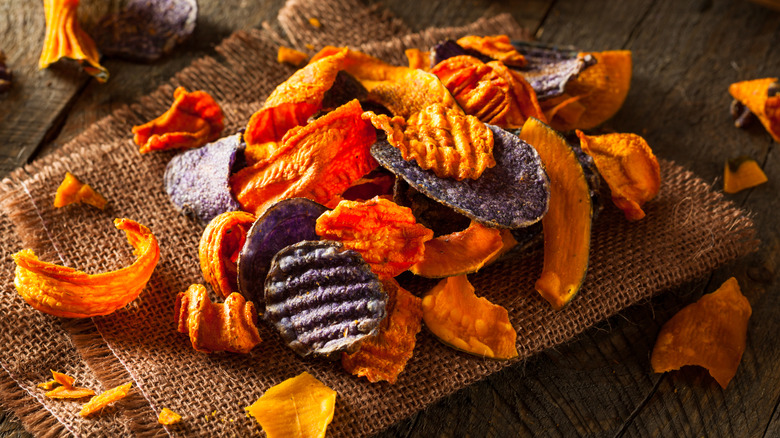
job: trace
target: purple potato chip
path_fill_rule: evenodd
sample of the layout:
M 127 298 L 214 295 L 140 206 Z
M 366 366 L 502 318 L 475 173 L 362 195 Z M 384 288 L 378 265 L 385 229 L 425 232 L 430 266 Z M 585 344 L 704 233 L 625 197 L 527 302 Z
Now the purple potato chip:
M 521 228 L 529 226 L 539 221 L 547 211 L 549 199 L 549 181 L 540 158 L 534 148 L 514 135 L 496 126 L 486 125 L 493 131 L 494 139 L 493 152 L 496 164 L 493 168 L 486 169 L 477 180 L 467 179 L 462 181 L 446 178 L 439 178 L 431 170 L 423 170 L 413 161 L 404 161 L 399 150 L 383 140 L 374 144 L 371 149 L 372 156 L 383 166 L 402 177 L 415 189 L 468 217 L 489 227 L 502 228 Z
M 265 285 L 266 310 L 264 316 L 279 332 L 287 344 L 301 356 L 316 355 L 328 356 L 341 351 L 354 351 L 363 340 L 378 333 L 381 322 L 386 316 L 387 295 L 380 281 L 359 253 L 345 249 L 340 243 L 331 241 L 303 241 L 287 247 L 278 252 L 274 258 Z
M 183 152 L 173 157 L 167 166 L 164 176 L 165 189 L 173 204 L 186 215 L 193 216 L 206 223 L 221 213 L 239 210 L 240 206 L 232 196 L 229 180 L 233 164 L 240 149 L 240 134 L 234 134 L 201 147 Z
M 512 42 L 513 46 L 526 58 L 527 64 L 518 70 L 535 91 L 539 100 L 548 99 L 563 94 L 565 87 L 569 80 L 575 77 L 585 69 L 596 63 L 596 59 L 591 55 L 579 56 L 579 51 L 572 48 L 562 48 L 527 42 Z
M 94 32 L 95 41 L 101 51 L 105 55 L 124 57 L 132 60 L 153 61 L 170 52 L 175 46 L 188 38 L 194 30 L 198 13 L 197 0 L 129 0 L 121 12 L 105 16 L 98 24 Z
M 320 204 L 305 198 L 293 198 L 280 201 L 269 208 L 254 222 L 247 234 L 245 243 L 238 256 L 238 290 L 246 299 L 254 302 L 258 310 L 262 312 L 262 305 L 264 297 L 264 284 L 274 256 L 280 250 L 288 246 L 304 240 L 312 241 L 319 240 L 315 228 L 317 218 L 328 209 Z
M 430 52 L 430 67 L 432 68 L 440 62 L 452 57 L 466 55 L 475 57 L 485 63 L 492 61 L 493 59 L 477 51 L 465 48 L 459 45 L 456 41 L 449 39 L 435 45 Z

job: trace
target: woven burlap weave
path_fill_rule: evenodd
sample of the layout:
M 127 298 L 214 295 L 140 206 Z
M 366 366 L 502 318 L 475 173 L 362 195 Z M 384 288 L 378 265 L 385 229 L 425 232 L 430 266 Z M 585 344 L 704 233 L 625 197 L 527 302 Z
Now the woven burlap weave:
M 140 103 L 115 111 L 55 154 L 18 171 L 1 185 L 5 217 L 0 217 L 3 259 L 0 268 L 0 340 L 11 347 L 0 350 L 0 393 L 16 401 L 8 404 L 39 434 L 48 428 L 53 434 L 120 435 L 244 436 L 247 431 L 259 432 L 259 426 L 242 410 L 271 386 L 306 370 L 338 392 L 336 414 L 328 432 L 335 436 L 358 436 L 375 432 L 429 404 L 516 361 L 496 362 L 470 357 L 443 346 L 423 329 L 412 359 L 395 385 L 369 383 L 341 371 L 340 364 L 314 359 L 301 360 L 264 324 L 259 328 L 264 342 L 247 355 L 195 353 L 186 337 L 175 330 L 173 311 L 175 294 L 202 280 L 196 249 L 204 226 L 176 213 L 162 187 L 162 173 L 172 153 L 140 155 L 130 139 L 130 127 L 155 117 L 169 107 L 174 86 L 208 90 L 225 108 L 228 133 L 242 127 L 272 89 L 293 72 L 275 61 L 280 35 L 258 30 L 236 33 L 217 48 L 219 58 L 205 58 L 194 63 Z M 756 248 L 752 221 L 692 174 L 673 163 L 661 160 L 663 184 L 658 197 L 647 206 L 647 218 L 629 224 L 611 204 L 603 210 L 593 230 L 590 266 L 584 287 L 572 304 L 560 312 L 552 311 L 532 288 L 541 268 L 541 250 L 507 258 L 470 277 L 478 293 L 507 308 L 518 335 L 519 360 L 561 343 L 629 305 L 697 277 Z M 114 217 L 128 217 L 148 226 L 160 240 L 161 260 L 147 288 L 133 303 L 109 316 L 74 322 L 49 317 L 27 307 L 13 289 L 11 253 L 23 247 L 33 248 L 42 259 L 96 273 L 129 265 L 134 258 L 124 236 L 111 225 Z M 403 24 L 348 0 L 289 2 L 278 16 L 292 46 L 335 44 L 349 45 L 395 63 L 404 63 L 403 48 L 425 48 L 444 37 L 504 33 L 515 39 L 528 36 L 509 16 L 499 16 L 456 29 L 436 29 L 409 36 Z M 47 400 L 33 386 L 45 379 L 49 367 L 77 375 L 83 385 L 98 388 L 133 379 L 136 389 L 132 400 L 94 420 L 84 421 L 75 416 L 76 406 Z M 67 170 L 96 187 L 111 202 L 104 212 L 81 204 L 58 210 L 52 207 L 53 195 Z M 153 418 L 164 406 L 185 415 L 182 424 L 164 429 Z M 313 9 L 325 26 L 315 32 L 307 23 Z M 409 287 L 418 295 L 426 284 L 411 280 Z M 378 34 L 387 41 L 368 42 Z

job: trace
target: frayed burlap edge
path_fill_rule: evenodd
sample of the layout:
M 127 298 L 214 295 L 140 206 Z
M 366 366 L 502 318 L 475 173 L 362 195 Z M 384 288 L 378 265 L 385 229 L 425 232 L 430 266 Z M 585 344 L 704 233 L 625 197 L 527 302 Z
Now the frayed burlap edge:
M 0 373 L 0 405 L 14 412 L 21 422 L 25 429 L 34 436 L 44 438 L 56 438 L 73 436 L 73 434 L 53 415 L 22 389 L 20 385 L 16 383 L 7 371 L 4 368 Z

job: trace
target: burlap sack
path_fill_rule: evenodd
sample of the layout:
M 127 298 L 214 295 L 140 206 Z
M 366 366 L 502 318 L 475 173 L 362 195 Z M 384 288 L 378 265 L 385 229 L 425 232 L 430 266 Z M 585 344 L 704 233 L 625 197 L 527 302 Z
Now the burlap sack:
M 2 184 L 4 210 L 13 223 L 24 247 L 32 248 L 44 259 L 94 273 L 126 266 L 133 260 L 130 247 L 112 224 L 113 217 L 128 217 L 150 227 L 161 243 L 161 260 L 148 286 L 135 302 L 111 315 L 73 323 L 42 315 L 21 304 L 5 275 L 2 292 L 4 316 L 0 324 L 3 340 L 19 344 L 17 350 L 0 352 L 0 363 L 15 383 L 55 417 L 64 431 L 94 436 L 96 424 L 115 428 L 116 434 L 206 436 L 241 436 L 260 427 L 242 411 L 269 387 L 306 370 L 339 393 L 336 414 L 328 432 L 335 436 L 357 436 L 375 432 L 444 396 L 535 353 L 561 343 L 625 307 L 694 278 L 756 248 L 752 221 L 693 174 L 670 162 L 661 160 L 663 184 L 658 197 L 647 206 L 647 218 L 630 224 L 616 208 L 608 205 L 594 225 L 589 273 L 580 295 L 566 309 L 554 313 L 532 288 L 542 266 L 540 249 L 506 259 L 469 277 L 479 294 L 507 308 L 518 337 L 519 359 L 510 362 L 489 361 L 461 354 L 440 344 L 425 330 L 419 334 L 414 356 L 396 384 L 372 384 L 343 372 L 338 362 L 298 358 L 267 325 L 260 326 L 263 343 L 248 355 L 206 355 L 193 351 L 186 336 L 176 332 L 173 319 L 174 297 L 193 283 L 202 283 L 196 250 L 203 226 L 176 213 L 162 188 L 162 174 L 171 153 L 140 155 L 130 140 L 130 127 L 155 117 L 170 105 L 174 86 L 208 90 L 223 106 L 227 116 L 226 134 L 244 125 L 250 114 L 261 106 L 263 98 L 293 71 L 274 61 L 280 37 L 268 31 L 237 32 L 217 48 L 220 58 L 202 58 L 138 104 L 118 110 L 55 154 L 18 172 Z M 500 16 L 459 29 L 439 29 L 366 44 L 366 19 L 381 33 L 402 31 L 405 27 L 396 22 L 389 24 L 357 4 L 345 0 L 321 1 L 291 1 L 278 15 L 283 28 L 298 39 L 287 44 L 347 44 L 392 62 L 404 63 L 403 48 L 426 48 L 439 39 L 473 33 L 508 33 L 513 39 L 528 36 L 509 16 Z M 73 413 L 39 396 L 30 385 L 40 381 L 50 365 L 115 384 L 126 378 L 134 380 L 136 403 L 123 404 L 125 417 L 87 422 L 72 417 Z M 104 212 L 83 205 L 54 210 L 51 200 L 66 170 L 78 175 L 112 201 Z M 186 416 L 184 423 L 164 430 L 152 417 L 165 406 Z M 322 22 L 338 22 L 339 33 L 313 33 L 306 22 L 314 6 Z M 5 232 L 2 273 L 12 270 L 8 255 L 21 246 Z M 418 294 L 431 284 L 411 281 L 409 287 Z M 66 353 L 62 361 L 50 364 L 60 349 Z M 14 393 L 12 383 L 2 386 Z

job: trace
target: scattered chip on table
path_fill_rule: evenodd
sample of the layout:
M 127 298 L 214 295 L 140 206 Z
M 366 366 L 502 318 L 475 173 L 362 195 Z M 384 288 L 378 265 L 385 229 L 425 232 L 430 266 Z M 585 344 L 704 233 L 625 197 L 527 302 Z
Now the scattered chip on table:
M 167 408 L 163 408 L 160 412 L 158 416 L 158 423 L 164 425 L 173 425 L 178 423 L 182 420 L 182 416 L 171 410 Z
M 76 399 L 94 396 L 95 393 L 92 389 L 77 387 L 59 386 L 44 394 L 48 397 L 56 399 Z
M 110 389 L 94 397 L 84 405 L 79 413 L 80 417 L 87 417 L 98 414 L 107 406 L 125 397 L 131 388 L 132 382 L 127 383 Z
M 83 203 L 88 204 L 100 209 L 103 209 L 107 203 L 106 199 L 89 185 L 82 182 L 75 176 L 67 171 L 62 183 L 58 187 L 54 201 L 54 207 L 59 208 L 75 203 Z
M 724 183 L 723 181 L 724 192 L 732 194 L 737 193 L 743 190 L 757 186 L 768 181 L 767 177 L 756 161 L 749 157 L 742 157 L 727 161 L 724 170 Z

